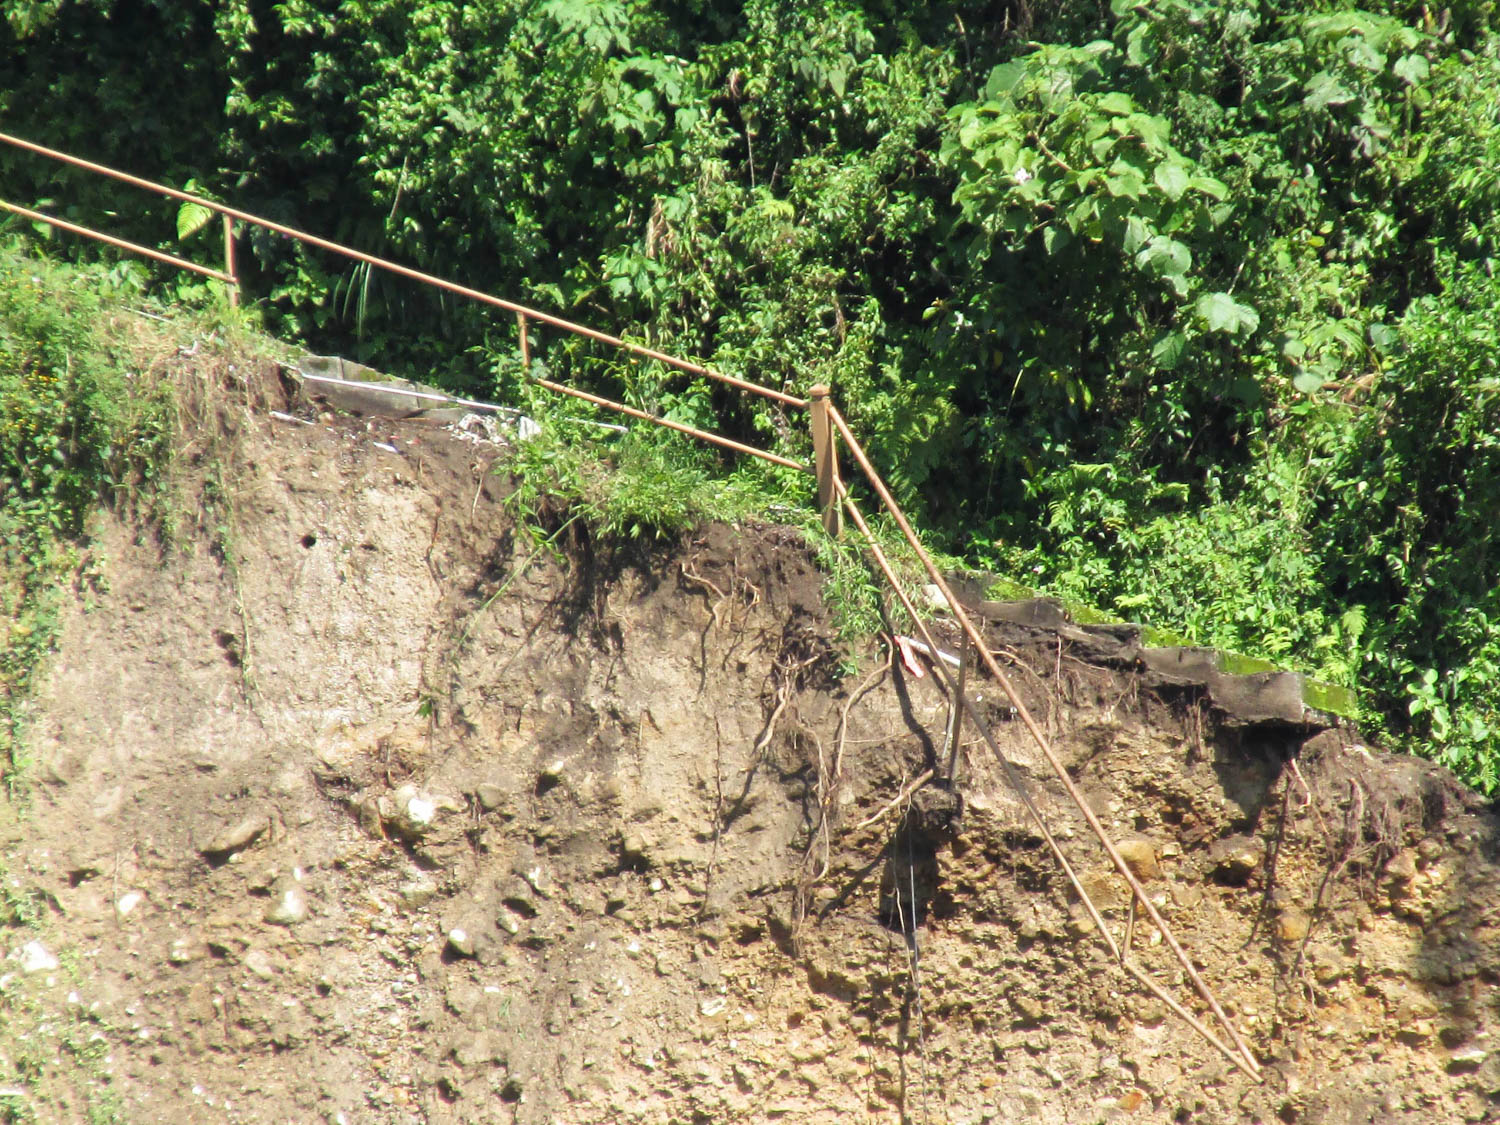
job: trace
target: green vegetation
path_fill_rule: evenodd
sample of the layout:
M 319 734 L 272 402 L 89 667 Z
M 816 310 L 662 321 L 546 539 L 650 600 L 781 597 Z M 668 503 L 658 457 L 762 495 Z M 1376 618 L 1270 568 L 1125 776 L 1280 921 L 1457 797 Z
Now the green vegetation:
M 1500 719 L 1490 686 L 1500 670 L 1500 586 L 1495 247 L 1500 224 L 1500 45 L 1488 0 L 1434 8 L 1404 1 L 1153 0 L 1001 6 L 973 2 L 606 0 L 231 3 L 226 5 L 0 2 L 0 111 L 12 131 L 211 193 L 340 240 L 638 337 L 776 386 L 827 382 L 898 493 L 945 548 L 1024 583 L 1210 643 L 1363 686 L 1371 719 L 1488 792 L 1500 791 Z M 523 400 L 513 323 L 250 231 L 241 243 L 246 282 L 272 324 L 407 375 Z M 556 376 L 803 457 L 807 441 L 801 417 L 541 330 L 533 354 Z M 213 260 L 217 226 L 6 149 L 0 160 L 5 193 Z M 600 509 L 616 532 L 649 536 L 708 512 L 719 462 L 680 452 L 664 478 L 627 443 L 610 455 L 624 476 Z M 175 75 L 171 104 L 154 95 L 159 74 Z
M 97 1006 L 80 1004 L 77 989 L 87 987 L 87 975 L 72 950 L 58 956 L 58 970 L 47 974 L 9 971 L 0 980 L 0 1000 L 6 1011 L 0 1062 L 0 1123 L 20 1125 L 57 1120 L 80 1120 L 95 1125 L 126 1121 L 125 1105 L 108 1072 L 111 1037 L 117 1032 L 98 1016 Z M 0 862 L 0 938 L 8 947 L 48 937 L 44 921 L 47 912 L 38 892 L 32 892 Z
M 23 780 L 28 764 L 23 734 L 33 676 L 55 642 L 61 593 L 76 586 L 87 605 L 101 579 L 83 547 L 88 520 L 104 502 L 137 513 L 155 525 L 165 549 L 171 547 L 183 518 L 222 521 L 223 497 L 215 493 L 214 435 L 201 417 L 188 419 L 200 428 L 202 467 L 208 478 L 202 508 L 187 514 L 173 491 L 173 453 L 180 413 L 201 407 L 168 377 L 171 362 L 190 349 L 205 363 L 223 346 L 245 352 L 247 337 L 237 322 L 224 320 L 221 310 L 166 319 L 148 309 L 138 270 L 67 266 L 37 254 L 15 239 L 0 242 L 0 616 L 0 772 L 12 793 Z M 222 526 L 215 534 L 216 546 L 224 548 Z
M 103 496 L 152 488 L 166 455 L 171 416 L 171 402 L 131 380 L 105 338 L 105 297 L 114 286 L 99 270 L 86 277 L 8 245 L 0 246 L 0 495 L 0 614 L 7 621 L 0 639 L 0 737 L 6 782 L 13 786 L 24 769 L 24 702 L 39 661 L 51 648 L 57 624 L 57 594 L 77 563 L 73 545 L 93 504 Z
M 505 467 L 515 475 L 515 488 L 506 501 L 521 527 L 537 541 L 547 529 L 537 523 L 540 517 L 582 516 L 587 527 L 609 540 L 672 539 L 707 519 L 733 521 L 763 510 L 767 496 L 765 475 L 749 470 L 726 477 L 713 471 L 713 461 L 704 451 L 644 426 L 604 445 L 586 424 L 558 420 L 521 444 Z
M 646 425 L 607 442 L 585 421 L 554 420 L 518 448 L 505 466 L 514 484 L 506 503 L 520 530 L 536 545 L 522 569 L 545 551 L 561 554 L 561 537 L 576 525 L 611 547 L 634 541 L 673 541 L 706 521 L 733 523 L 752 517 L 797 526 L 827 577 L 824 593 L 841 638 L 853 642 L 884 629 L 886 612 L 905 619 L 900 606 L 886 596 L 856 536 L 828 537 L 815 510 L 811 477 L 755 461 L 727 474 L 708 450 Z M 887 520 L 874 520 L 872 528 L 895 565 L 916 584 L 926 580 L 914 555 Z

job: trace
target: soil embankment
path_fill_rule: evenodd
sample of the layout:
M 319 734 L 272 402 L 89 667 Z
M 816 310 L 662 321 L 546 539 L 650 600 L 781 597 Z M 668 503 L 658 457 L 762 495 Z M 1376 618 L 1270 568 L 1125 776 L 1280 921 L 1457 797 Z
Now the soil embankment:
M 318 411 L 267 369 L 224 392 L 211 462 L 183 458 L 187 494 L 211 477 L 231 516 L 168 547 L 125 520 L 100 524 L 36 712 L 32 806 L 7 839 L 14 893 L 45 904 L 39 931 L 6 931 L 17 951 L 5 988 L 41 1042 L 88 1056 L 128 1122 L 560 1122 L 1444 1122 L 1500 1120 L 1495 984 L 1500 978 L 1500 875 L 1495 818 L 1438 768 L 1364 749 L 1353 731 L 1230 719 L 1199 692 L 1096 657 L 1051 629 L 991 623 L 991 638 L 1101 819 L 1134 846 L 1148 890 L 1264 1062 L 1256 1084 L 1110 965 L 1092 925 L 981 745 L 963 745 L 955 793 L 933 785 L 894 805 L 905 784 L 939 762 L 947 703 L 931 677 L 915 680 L 873 647 L 847 676 L 820 598 L 822 580 L 796 535 L 768 526 L 710 526 L 670 547 L 613 547 L 572 528 L 555 558 L 516 536 L 504 509 L 499 446 L 464 439 L 436 419 L 355 418 Z M 1129 899 L 990 683 L 975 688 L 1110 924 L 1124 937 Z M 80 1117 L 89 1096 L 54 1075 L 48 1046 L 8 1103 L 42 1121 Z M 1159 936 L 1142 920 L 1132 933 L 1139 958 L 1176 982 Z M 29 940 L 57 958 L 22 965 Z

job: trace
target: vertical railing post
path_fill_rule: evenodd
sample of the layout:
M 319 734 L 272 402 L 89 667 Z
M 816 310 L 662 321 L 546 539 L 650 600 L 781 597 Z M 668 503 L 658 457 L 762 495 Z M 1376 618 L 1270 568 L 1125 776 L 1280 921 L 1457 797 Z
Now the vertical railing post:
M 233 220 L 228 214 L 222 215 L 224 238 L 224 247 L 225 273 L 229 275 L 231 279 L 228 291 L 230 307 L 238 307 L 240 303 L 240 290 L 235 263 L 235 254 L 233 224 Z
M 528 332 L 528 321 L 524 313 L 517 311 L 516 316 L 519 332 L 519 341 L 523 367 L 529 370 L 530 364 L 530 350 Z
M 842 517 L 838 486 L 838 473 L 835 438 L 829 412 L 831 391 L 828 386 L 819 384 L 809 390 L 812 437 L 814 449 L 814 467 L 817 485 L 817 499 L 825 532 L 831 536 L 839 536 L 842 528 Z
M 945 745 L 947 766 L 946 777 L 950 785 L 956 786 L 960 744 L 963 727 L 963 714 L 967 677 L 970 661 L 970 645 L 968 639 L 964 634 L 956 689 L 950 702 L 949 724 L 946 732 Z

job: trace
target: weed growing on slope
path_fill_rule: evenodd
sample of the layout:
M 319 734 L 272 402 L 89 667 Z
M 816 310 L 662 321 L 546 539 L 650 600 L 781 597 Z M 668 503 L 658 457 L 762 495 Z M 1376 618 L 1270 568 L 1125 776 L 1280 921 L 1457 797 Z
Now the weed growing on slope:
M 683 440 L 639 428 L 615 438 L 604 438 L 581 423 L 550 419 L 539 434 L 522 443 L 505 467 L 515 476 L 515 488 L 506 500 L 519 527 L 537 543 L 547 536 L 546 525 L 579 513 L 593 531 L 607 540 L 671 540 L 707 520 L 732 521 L 766 513 L 789 498 L 762 474 L 750 468 L 727 474 L 717 470 L 712 454 Z
M 797 527 L 827 578 L 823 592 L 841 639 L 849 644 L 878 633 L 905 616 L 866 556 L 863 543 L 852 527 L 837 539 L 826 534 L 814 505 L 811 477 L 752 461 L 725 473 L 712 451 L 677 436 L 640 426 L 617 438 L 602 438 L 598 429 L 567 420 L 549 422 L 540 435 L 522 443 L 506 467 L 516 480 L 507 502 L 519 528 L 538 550 L 557 552 L 558 530 L 578 519 L 607 541 L 672 540 L 705 521 L 735 522 L 750 518 Z M 872 519 L 872 529 L 910 592 L 926 581 L 913 553 L 886 519 Z M 955 560 L 942 558 L 939 565 L 956 566 Z

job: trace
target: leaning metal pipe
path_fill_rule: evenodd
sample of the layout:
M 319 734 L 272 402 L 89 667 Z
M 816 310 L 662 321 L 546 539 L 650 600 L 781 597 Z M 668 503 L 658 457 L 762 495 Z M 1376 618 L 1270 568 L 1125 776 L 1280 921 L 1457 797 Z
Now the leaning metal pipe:
M 807 407 L 807 400 L 749 381 L 730 376 L 642 345 L 634 344 L 601 331 L 398 264 L 197 195 L 182 191 L 1 132 L 0 142 L 185 202 L 190 202 L 250 224 L 485 304 L 511 311 L 581 336 L 714 380 L 796 407 Z
M 1112 861 L 1163 936 L 1195 988 L 1213 1012 L 1255 1075 L 1259 1075 L 1259 1064 L 1160 913 L 1118 851 L 1105 828 L 1084 799 L 1028 709 L 996 661 L 919 539 L 837 408 L 830 404 L 829 413 L 855 460 L 918 557 L 933 584 L 937 586 L 969 640 L 1014 707 L 1049 764 Z
M 1009 784 L 1019 797 L 1116 959 L 1121 959 L 1121 951 L 1055 838 L 1016 768 L 1000 751 L 987 725 L 966 698 L 959 702 L 961 690 L 953 674 L 942 661 L 935 658 L 933 662 L 945 680 L 955 704 L 965 712 L 993 751 Z M 883 575 L 926 644 L 934 654 L 939 651 L 935 639 L 905 592 L 892 566 L 842 481 L 836 481 L 835 486 L 843 505 L 858 529 Z
M 1259 1072 L 1238 1052 L 1227 1045 L 1144 971 L 1127 959 L 1128 951 L 1122 952 L 1095 905 L 1065 856 L 1016 768 L 1002 753 L 988 726 L 972 701 L 955 693 L 952 697 L 978 731 L 1001 766 L 1007 782 L 1020 798 L 1112 954 L 1123 970 L 1160 1000 L 1234 1064 L 1252 1078 L 1259 1080 Z M 904 591 L 894 570 L 857 507 L 840 480 L 836 485 L 841 501 L 864 539 L 881 572 L 932 652 L 939 651 L 930 631 Z M 934 659 L 934 665 L 945 679 L 950 691 L 961 694 L 962 690 L 950 669 L 940 660 Z

